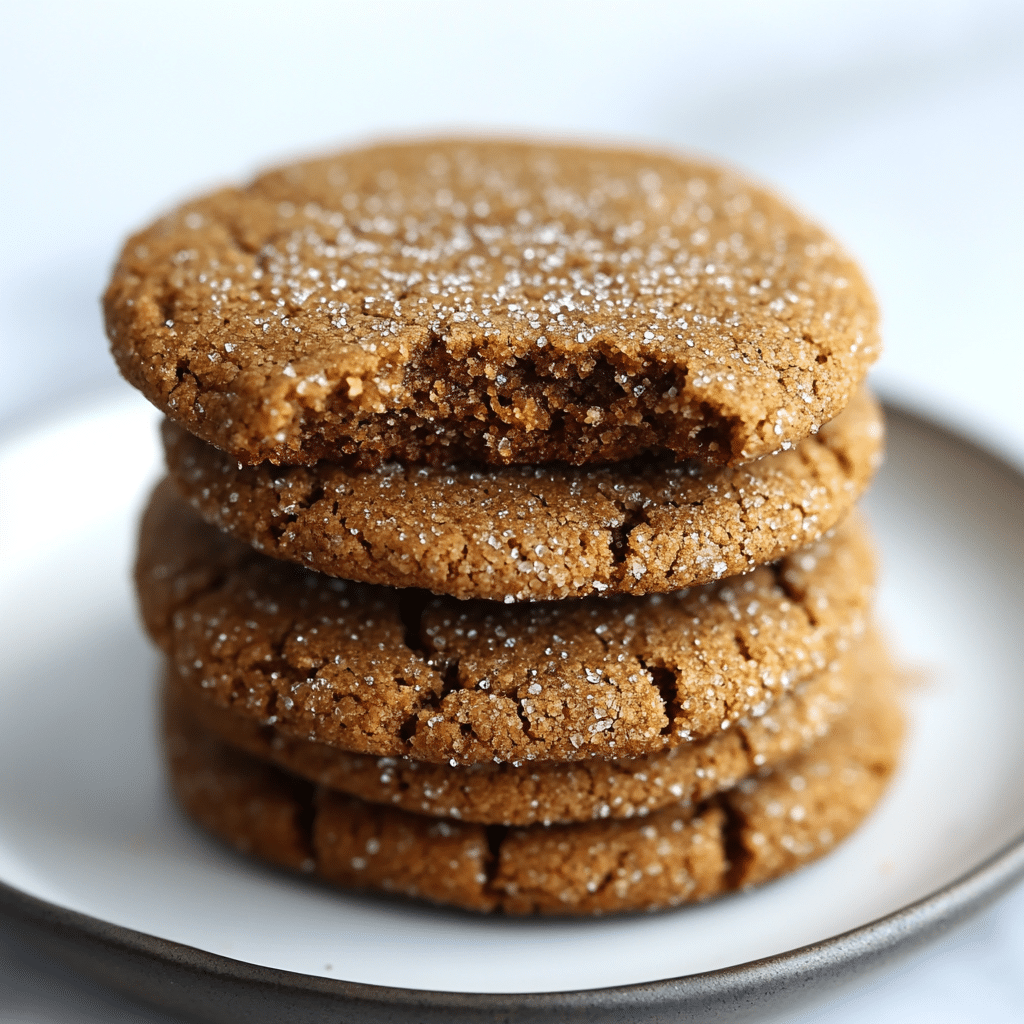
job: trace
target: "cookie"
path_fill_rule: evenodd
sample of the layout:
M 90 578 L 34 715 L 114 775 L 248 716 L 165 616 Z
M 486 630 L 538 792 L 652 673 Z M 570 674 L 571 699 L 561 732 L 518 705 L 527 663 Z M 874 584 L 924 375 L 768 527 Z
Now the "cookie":
M 136 577 L 143 618 L 151 635 L 168 655 L 182 683 L 219 706 L 275 726 L 283 733 L 355 752 L 463 764 L 495 761 L 558 761 L 645 756 L 726 730 L 745 717 L 762 715 L 778 696 L 820 671 L 863 629 L 874 574 L 871 547 L 858 517 L 850 518 L 816 544 L 750 574 L 667 595 L 629 596 L 512 605 L 458 600 L 335 579 L 267 558 L 200 521 L 166 481 L 155 492 L 142 524 Z
M 203 732 L 175 706 L 168 705 L 164 725 L 164 741 L 175 793 L 180 804 L 209 828 L 228 840 L 239 850 L 283 867 L 311 871 L 315 864 L 309 827 L 310 813 L 315 787 L 310 784 L 222 744 Z
M 390 460 L 438 465 L 467 461 L 501 464 L 614 462 L 650 452 L 732 466 L 793 445 L 839 414 L 879 351 L 876 305 L 857 266 L 827 234 L 769 192 L 726 169 L 664 153 L 515 141 L 443 139 L 373 146 L 286 166 L 185 204 L 127 241 L 104 299 L 108 336 L 122 374 L 173 420 L 241 462 L 310 465 L 327 458 L 371 467 Z
M 224 745 L 202 730 L 177 706 L 171 705 L 166 731 L 172 784 L 184 809 L 210 831 L 237 848 L 282 866 L 313 872 L 325 880 L 347 888 L 380 890 L 472 910 L 571 915 L 659 909 L 772 880 L 825 854 L 858 825 L 878 800 L 896 764 L 903 725 L 886 676 L 879 674 L 863 692 L 853 709 L 823 740 L 764 778 L 752 778 L 694 809 L 670 805 L 642 819 L 598 821 L 576 824 L 509 828 L 433 819 L 295 782 L 289 775 Z
M 883 428 L 881 409 L 863 389 L 838 417 L 791 449 L 736 469 L 644 460 L 601 467 L 409 467 L 394 463 L 364 472 L 325 462 L 313 467 L 245 467 L 168 420 L 162 429 L 168 469 L 180 492 L 207 521 L 271 555 L 340 577 L 391 586 L 418 587 L 464 599 L 547 600 L 592 594 L 665 592 L 743 572 L 811 543 L 848 513 L 880 463 Z
M 326 788 L 424 815 L 490 824 L 517 825 L 643 816 L 670 804 L 688 807 L 732 786 L 748 775 L 774 767 L 825 735 L 834 721 L 848 709 L 850 696 L 870 684 L 870 675 L 884 670 L 885 657 L 871 632 L 846 655 L 778 700 L 763 716 L 742 719 L 734 727 L 702 741 L 675 747 L 647 758 L 522 765 L 485 763 L 462 767 L 355 754 L 285 734 L 250 717 L 227 711 L 178 683 L 175 672 L 167 672 L 167 700 L 179 703 L 200 728 L 223 742 Z

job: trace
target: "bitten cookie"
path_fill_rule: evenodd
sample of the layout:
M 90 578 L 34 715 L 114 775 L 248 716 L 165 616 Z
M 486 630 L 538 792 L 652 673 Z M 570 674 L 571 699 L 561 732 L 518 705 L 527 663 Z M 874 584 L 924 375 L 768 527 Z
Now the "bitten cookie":
M 863 692 L 853 709 L 822 741 L 764 778 L 752 778 L 695 809 L 669 806 L 644 818 L 510 829 L 428 818 L 299 784 L 291 777 L 223 744 L 197 727 L 179 707 L 171 705 L 166 730 L 172 784 L 184 809 L 210 831 L 241 850 L 283 866 L 306 870 L 343 887 L 374 889 L 474 910 L 571 915 L 658 909 L 692 901 L 773 879 L 825 854 L 856 827 L 876 803 L 895 767 L 903 726 L 887 677 L 879 676 Z
M 847 514 L 880 463 L 883 426 L 878 404 L 862 389 L 839 416 L 790 450 L 737 469 L 649 461 L 596 468 L 546 467 L 409 467 L 393 463 L 364 472 L 325 462 L 312 467 L 246 467 L 167 420 L 163 432 L 168 469 L 179 491 L 206 520 L 269 555 L 348 579 L 402 587 L 420 587 L 463 599 L 546 600 L 600 593 L 661 593 L 744 572 L 810 544 Z
M 828 235 L 766 190 L 721 167 L 662 153 L 525 142 L 451 139 L 375 146 L 271 170 L 242 188 L 228 188 L 185 204 L 127 241 L 105 296 L 106 323 L 114 355 L 125 377 L 177 423 L 242 462 L 301 465 L 347 457 L 366 467 L 393 459 L 438 465 L 468 460 L 499 464 L 609 462 L 651 452 L 733 466 L 793 445 L 839 414 L 879 351 L 876 305 L 858 268 Z
M 395 758 L 352 754 L 327 745 L 293 737 L 203 699 L 201 694 L 179 683 L 174 672 L 167 672 L 166 699 L 179 704 L 200 728 L 227 744 L 308 780 L 363 799 L 426 815 L 487 824 L 522 825 L 643 816 L 668 805 L 691 806 L 757 772 L 769 770 L 823 737 L 860 690 L 871 685 L 872 676 L 887 669 L 887 661 L 876 636 L 870 632 L 850 652 L 781 698 L 764 715 L 742 719 L 732 728 L 702 740 L 643 758 L 521 765 L 486 763 L 455 767 Z
M 512 605 L 433 598 L 421 591 L 397 590 L 338 580 L 269 559 L 202 522 L 164 481 L 155 493 L 143 520 L 136 576 L 144 621 L 184 684 L 218 705 L 295 735 L 354 752 L 406 756 L 426 762 L 551 761 L 644 756 L 725 731 L 747 715 L 759 715 L 789 689 L 819 672 L 864 629 L 873 576 L 873 557 L 860 518 L 850 518 L 813 546 L 745 576 L 674 594 Z

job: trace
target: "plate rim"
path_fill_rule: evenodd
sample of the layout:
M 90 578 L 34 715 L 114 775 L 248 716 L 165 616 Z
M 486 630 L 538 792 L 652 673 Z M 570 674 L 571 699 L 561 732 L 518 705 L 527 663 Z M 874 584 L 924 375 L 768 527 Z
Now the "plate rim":
M 42 950 L 81 971 L 150 1005 L 209 1021 L 338 1021 L 341 1008 L 351 1022 L 387 1021 L 396 1024 L 491 1021 L 548 1022 L 579 1020 L 654 1024 L 698 1016 L 701 1021 L 744 1021 L 807 1004 L 818 996 L 818 981 L 852 982 L 886 966 L 969 919 L 1024 879 L 1024 835 L 1024 831 L 994 854 L 922 898 L 864 924 L 820 941 L 729 967 L 653 981 L 606 987 L 535 993 L 468 993 L 392 987 L 305 974 L 241 961 L 119 925 L 43 900 L 0 880 L 0 922 Z M 963 450 L 965 455 L 988 464 L 1024 491 L 1024 473 L 1006 457 L 884 394 L 885 417 L 900 419 Z M 16 432 L 18 441 L 35 431 Z

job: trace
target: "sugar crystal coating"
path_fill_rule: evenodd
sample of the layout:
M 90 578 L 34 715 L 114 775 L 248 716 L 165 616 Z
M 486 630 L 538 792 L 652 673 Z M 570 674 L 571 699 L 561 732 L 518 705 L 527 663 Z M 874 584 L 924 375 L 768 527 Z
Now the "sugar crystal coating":
M 170 657 L 183 683 L 217 703 L 288 732 L 347 750 L 435 762 L 553 761 L 642 756 L 726 730 L 747 715 L 759 716 L 789 688 L 821 671 L 863 628 L 873 580 L 873 555 L 859 520 L 854 516 L 813 546 L 747 575 L 672 594 L 509 605 L 492 602 L 465 602 L 339 580 L 267 558 L 200 521 L 165 482 L 156 491 L 144 518 L 136 574 L 144 621 L 151 634 Z
M 783 696 L 761 716 L 748 716 L 702 741 L 683 745 L 644 758 L 605 760 L 597 758 L 561 764 L 491 762 L 466 766 L 424 763 L 401 757 L 378 757 L 349 753 L 334 747 L 291 736 L 250 717 L 219 706 L 179 683 L 174 671 L 167 672 L 167 700 L 180 705 L 199 726 L 223 742 L 317 784 L 376 803 L 431 816 L 487 824 L 514 825 L 642 817 L 670 804 L 688 808 L 756 773 L 765 772 L 823 737 L 862 689 L 871 685 L 871 676 L 885 670 L 885 657 L 876 637 L 871 633 L 822 671 Z
M 220 743 L 172 705 L 165 724 L 171 778 L 180 802 L 202 825 L 239 849 L 290 868 L 313 872 L 328 881 L 347 888 L 376 890 L 479 911 L 501 910 L 510 914 L 597 914 L 671 907 L 767 881 L 823 856 L 856 827 L 876 803 L 896 765 L 902 727 L 889 673 L 875 672 L 850 711 L 825 738 L 763 778 L 752 777 L 698 807 L 667 806 L 645 818 L 508 829 L 426 817 L 312 787 Z
M 368 147 L 269 171 L 249 183 L 188 202 L 127 241 L 104 299 L 113 353 L 124 375 L 173 420 L 245 463 L 311 464 L 325 458 L 441 464 L 468 459 L 496 464 L 613 462 L 649 451 L 731 465 L 792 446 L 841 411 L 879 349 L 876 306 L 859 270 L 828 235 L 766 191 L 727 169 L 663 153 L 510 141 L 441 140 Z
M 735 469 L 645 459 L 599 467 L 411 467 L 393 463 L 363 471 L 325 462 L 312 467 L 239 466 L 232 458 L 166 420 L 163 432 L 168 469 L 179 491 L 204 519 L 261 551 L 338 577 L 400 587 L 421 587 L 463 599 L 549 600 L 593 594 L 666 592 L 736 574 L 777 559 L 816 540 L 850 510 L 880 463 L 883 427 L 880 407 L 863 389 L 840 415 L 791 449 Z

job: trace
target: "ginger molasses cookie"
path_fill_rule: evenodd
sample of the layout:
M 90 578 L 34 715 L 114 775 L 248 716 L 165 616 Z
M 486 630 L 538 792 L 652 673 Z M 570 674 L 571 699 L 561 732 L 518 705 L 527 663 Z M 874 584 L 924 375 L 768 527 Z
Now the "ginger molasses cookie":
M 136 577 L 144 621 L 185 685 L 218 705 L 295 735 L 355 752 L 436 762 L 559 761 L 643 756 L 724 731 L 746 716 L 759 714 L 790 688 L 819 672 L 864 628 L 874 569 L 870 545 L 858 518 L 850 518 L 815 544 L 748 575 L 666 595 L 630 596 L 512 605 L 458 600 L 335 579 L 268 558 L 202 522 L 165 481 L 156 491 L 143 520 Z
M 280 866 L 301 870 L 311 870 L 315 864 L 305 808 L 311 805 L 315 786 L 225 746 L 202 731 L 178 708 L 169 704 L 165 707 L 164 740 L 176 797 L 187 811 L 241 850 Z
M 170 705 L 166 729 L 172 784 L 183 807 L 207 829 L 243 851 L 281 865 L 309 871 L 346 888 L 374 889 L 474 910 L 571 915 L 658 909 L 690 902 L 778 877 L 827 853 L 862 821 L 880 796 L 895 767 L 903 725 L 887 677 L 876 677 L 844 719 L 821 741 L 763 778 L 753 778 L 697 807 L 668 806 L 644 818 L 510 829 L 430 818 L 296 783 L 292 777 L 226 746 L 198 727 L 178 705 Z
M 308 465 L 325 458 L 372 466 L 391 460 L 438 465 L 461 461 L 509 464 L 609 462 L 650 452 L 732 466 L 791 446 L 839 414 L 879 351 L 876 305 L 858 268 L 826 233 L 767 191 L 727 169 L 665 153 L 516 141 L 445 139 L 367 147 L 268 171 L 243 187 L 228 188 L 187 203 L 127 241 L 105 296 L 107 330 L 122 374 L 172 419 L 241 462 Z
M 326 788 L 424 815 L 490 824 L 517 825 L 641 817 L 670 804 L 688 807 L 736 784 L 741 778 L 773 768 L 822 737 L 874 674 L 885 671 L 887 663 L 874 634 L 870 633 L 835 663 L 779 699 L 762 715 L 743 718 L 733 727 L 705 739 L 642 758 L 613 760 L 592 759 L 561 764 L 480 763 L 463 767 L 357 754 L 285 734 L 250 717 L 222 708 L 179 683 L 172 671 L 167 674 L 166 701 L 179 704 L 200 728 L 227 744 Z
M 665 592 L 747 571 L 815 541 L 849 511 L 880 463 L 883 430 L 881 409 L 863 389 L 836 418 L 789 450 L 735 469 L 646 459 L 600 467 L 417 467 L 391 463 L 365 472 L 329 462 L 310 467 L 241 466 L 231 457 L 166 420 L 163 432 L 168 467 L 177 487 L 204 519 L 270 555 L 348 579 L 404 587 L 419 587 L 462 599 L 547 600 L 592 594 Z

